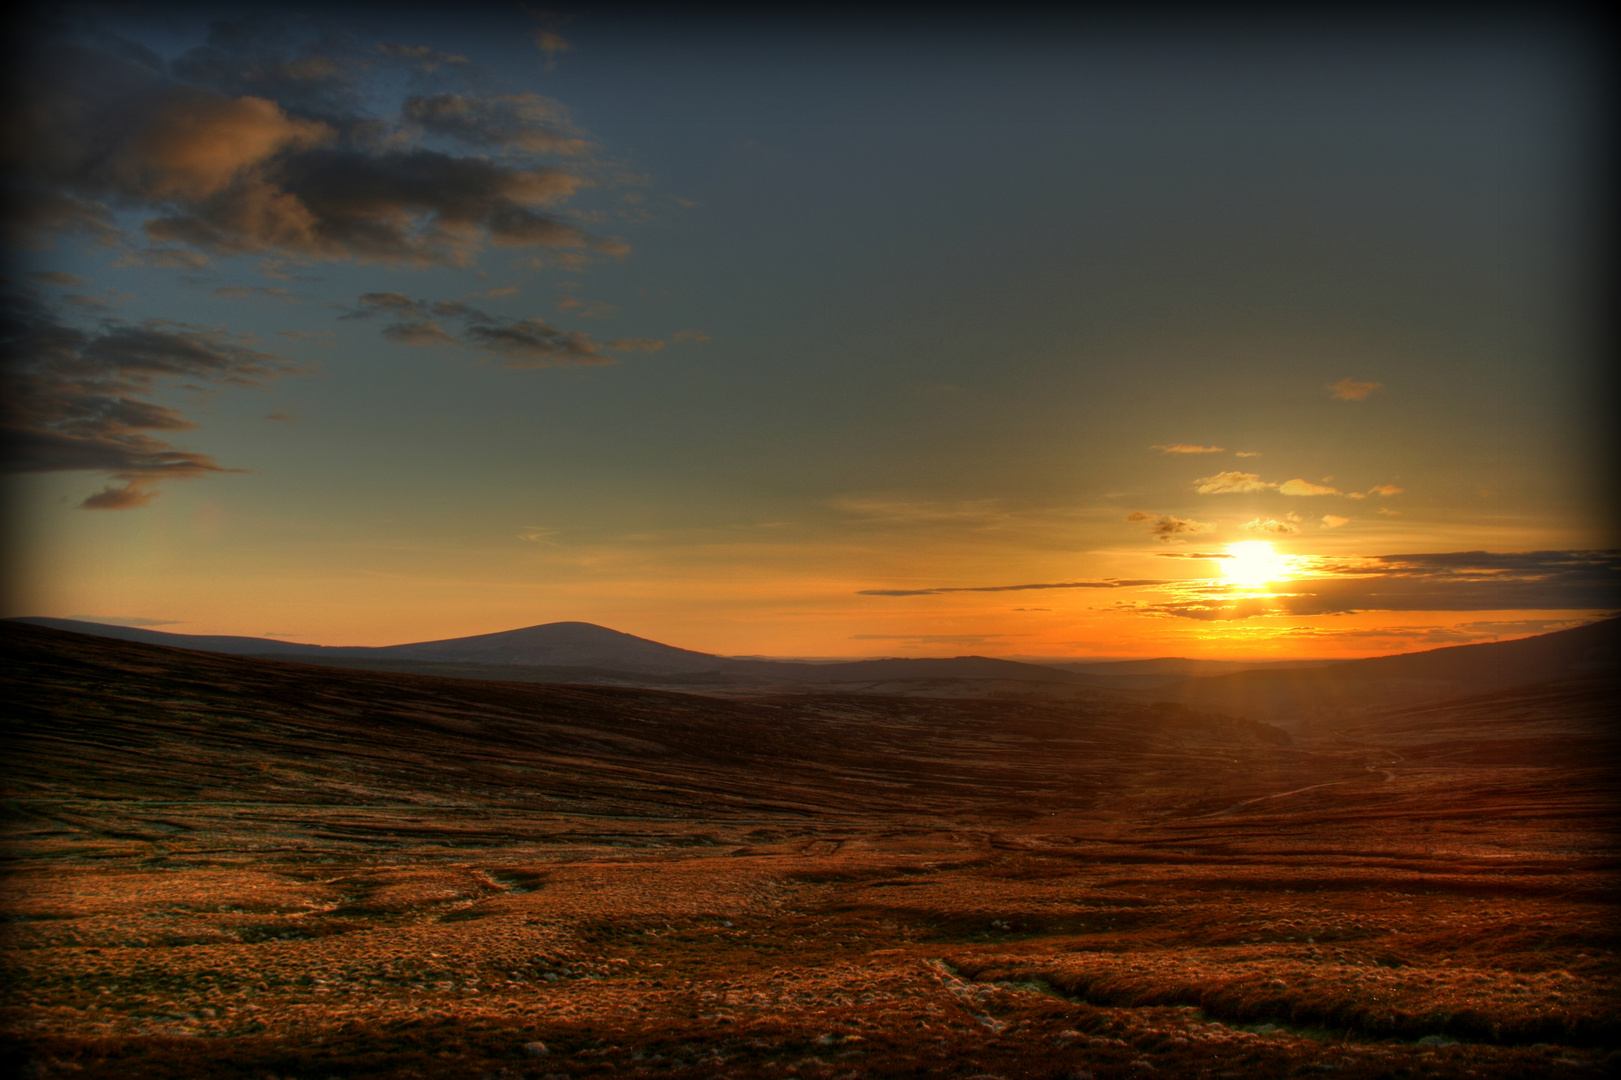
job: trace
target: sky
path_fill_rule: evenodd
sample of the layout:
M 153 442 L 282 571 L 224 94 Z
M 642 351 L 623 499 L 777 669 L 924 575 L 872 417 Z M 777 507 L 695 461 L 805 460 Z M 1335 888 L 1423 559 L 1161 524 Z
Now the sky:
M 1363 656 L 1522 636 L 1602 618 L 1621 606 L 1603 304 L 1611 119 L 1593 28 L 1545 16 L 1346 21 L 1114 20 L 978 11 L 918 21 L 838 10 L 764 16 L 599 6 L 146 6 L 41 8 L 14 37 L 6 153 L 6 615 L 74 617 L 195 634 L 241 634 L 336 645 L 383 645 L 575 619 L 722 655 L 829 657 L 972 654 L 1030 658 Z

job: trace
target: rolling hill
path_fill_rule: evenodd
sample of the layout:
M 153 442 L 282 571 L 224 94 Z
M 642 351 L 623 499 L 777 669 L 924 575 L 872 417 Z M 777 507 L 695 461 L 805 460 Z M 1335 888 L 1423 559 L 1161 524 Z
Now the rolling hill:
M 1107 682 L 1051 667 L 985 657 L 883 659 L 825 664 L 730 658 L 677 648 L 589 623 L 559 622 L 476 636 L 378 647 L 331 647 L 248 637 L 188 635 L 54 618 L 28 618 L 11 621 L 77 633 L 169 647 L 236 655 L 295 659 L 329 665 L 502 680 L 593 682 L 634 685 L 703 685 L 751 688 L 868 684 L 898 680 L 985 680 L 1090 686 Z M 546 669 L 534 673 L 516 672 L 515 668 Z
M 1511 687 L 1604 674 L 1615 670 L 1618 645 L 1621 641 L 1621 619 L 1610 619 L 1575 628 L 1511 641 L 1449 647 L 1421 652 L 1347 661 L 1320 668 L 1264 669 L 1185 680 L 1156 689 L 1156 696 L 1193 707 L 1249 717 L 1297 730 L 1365 710 L 1448 699 Z
M 560 622 L 477 636 L 377 647 L 330 647 L 247 637 L 197 636 L 58 619 L 35 618 L 12 621 L 94 636 L 208 652 L 289 660 L 335 667 L 508 682 L 571 683 L 672 689 L 724 696 L 824 692 L 901 697 L 1167 701 L 1301 730 L 1363 712 L 1614 670 L 1621 618 L 1508 642 L 1468 645 L 1351 661 L 1282 662 L 1253 668 L 1237 662 L 1165 659 L 1058 667 L 986 657 L 895 658 L 829 663 L 736 659 L 674 647 L 589 623 Z

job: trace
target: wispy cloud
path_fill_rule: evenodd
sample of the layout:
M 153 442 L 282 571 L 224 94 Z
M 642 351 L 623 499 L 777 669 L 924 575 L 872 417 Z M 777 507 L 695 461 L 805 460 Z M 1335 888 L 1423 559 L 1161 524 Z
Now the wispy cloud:
M 1171 595 L 1165 602 L 1130 606 L 1145 613 L 1202 620 L 1237 620 L 1270 614 L 1306 616 L 1372 611 L 1611 611 L 1621 608 L 1621 551 L 1546 551 L 1511 553 L 1474 551 L 1346 558 L 1296 557 L 1292 576 L 1273 584 L 1265 595 L 1237 589 L 1218 579 L 1189 579 L 1166 586 Z M 1215 553 L 1188 553 L 1182 557 L 1217 557 Z
M 869 522 L 899 525 L 925 525 L 948 524 L 967 526 L 995 526 L 1007 524 L 1015 519 L 999 500 L 930 501 L 876 496 L 848 496 L 834 500 L 832 504 L 838 511 Z
M 293 303 L 299 303 L 298 298 L 287 289 L 279 287 L 226 286 L 213 289 L 211 295 L 225 299 L 243 299 L 264 298 Z
M 383 318 L 389 321 L 381 331 L 384 338 L 399 345 L 464 345 L 505 356 L 510 367 L 596 366 L 617 363 L 617 359 L 606 352 L 653 352 L 666 347 L 662 339 L 627 338 L 598 342 L 584 332 L 562 330 L 539 318 L 502 319 L 460 301 L 430 301 L 395 292 L 362 294 L 341 319 Z M 456 334 L 447 329 L 443 320 L 456 320 L 461 328 Z
M 570 127 L 565 109 L 555 101 L 530 93 L 478 97 L 447 93 L 427 97 L 412 96 L 405 99 L 402 109 L 404 117 L 428 131 L 476 147 L 526 150 L 531 152 L 581 156 L 595 148 Z
M 1126 516 L 1125 520 L 1129 522 L 1150 522 L 1149 531 L 1164 543 L 1182 536 L 1191 536 L 1213 532 L 1217 526 L 1212 523 L 1180 518 L 1170 515 L 1155 515 L 1140 511 L 1136 511 Z
M 1384 384 L 1376 382 L 1357 381 L 1350 378 L 1345 378 L 1327 387 L 1334 399 L 1355 402 L 1360 402 L 1365 400 L 1374 393 L 1382 389 Z
M 1208 477 L 1199 478 L 1194 481 L 1198 494 L 1218 494 L 1247 493 L 1277 488 L 1276 484 L 1262 481 L 1258 474 L 1235 471 L 1224 471 Z
M 615 310 L 613 305 L 600 301 L 588 301 L 577 297 L 569 296 L 558 301 L 557 305 L 559 310 L 571 313 L 581 318 L 604 318 L 613 314 Z
M 410 62 L 419 74 L 431 75 L 446 67 L 466 67 L 471 63 L 465 55 L 446 53 L 431 46 L 386 42 L 380 42 L 375 46 L 378 52 L 389 57 Z
M 176 624 L 179 620 L 160 619 L 141 617 L 126 617 L 83 615 L 70 615 L 64 617 L 70 620 L 95 623 L 106 625 L 133 627 L 151 627 Z
M 1277 535 L 1288 535 L 1300 532 L 1299 519 L 1297 515 L 1290 514 L 1283 520 L 1269 518 L 1264 520 L 1258 517 L 1246 523 L 1241 527 L 1248 531 L 1267 533 Z
M 886 596 L 920 596 L 967 592 L 1008 592 L 1061 589 L 1103 589 L 1132 588 L 1161 585 L 1166 582 L 1149 579 L 1103 579 L 1099 580 L 988 586 L 967 586 L 914 589 L 878 589 L 860 590 L 855 595 Z
M 1330 514 L 1322 516 L 1321 521 L 1322 527 L 1331 529 L 1341 527 L 1349 523 L 1351 519 L 1346 517 Z
M 1335 495 L 1340 494 L 1339 490 L 1331 486 L 1313 483 L 1296 477 L 1277 486 L 1281 494 L 1289 496 L 1312 496 Z
M 91 280 L 77 274 L 57 271 L 31 273 L 29 277 L 42 283 L 60 288 L 87 288 L 92 284 Z
M 1192 455 L 1224 452 L 1223 447 L 1180 443 L 1158 444 L 1150 448 L 1167 454 Z
M 172 407 L 145 400 L 160 388 L 181 384 L 196 388 L 256 385 L 299 369 L 271 354 L 250 347 L 221 330 L 160 320 L 129 323 L 108 319 L 94 332 L 61 324 L 46 306 L 23 295 L 7 295 L 0 319 L 0 345 L 13 360 L 5 375 L 6 469 L 17 472 L 90 471 L 107 473 L 123 484 L 92 495 L 81 504 L 85 509 L 126 509 L 150 502 L 160 480 L 188 478 L 225 471 L 211 456 L 187 450 L 149 433 L 191 430 L 196 425 Z
M 1521 553 L 1475 552 L 1383 556 L 1348 564 L 1322 563 L 1316 576 L 1291 583 L 1279 602 L 1285 611 L 1298 615 L 1370 610 L 1536 610 L 1608 609 L 1621 606 L 1621 551 L 1545 551 Z

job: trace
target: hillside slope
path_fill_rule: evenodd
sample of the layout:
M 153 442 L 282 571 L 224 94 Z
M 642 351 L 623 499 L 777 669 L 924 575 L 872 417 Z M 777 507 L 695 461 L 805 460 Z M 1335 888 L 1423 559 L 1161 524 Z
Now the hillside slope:
M 1246 716 L 1295 730 L 1365 710 L 1426 701 L 1436 701 L 1522 685 L 1591 676 L 1616 671 L 1617 646 L 1621 643 L 1621 619 L 1610 619 L 1572 629 L 1505 642 L 1468 645 L 1345 662 L 1322 668 L 1258 670 L 1181 681 L 1155 690 L 1155 696 L 1199 708 Z

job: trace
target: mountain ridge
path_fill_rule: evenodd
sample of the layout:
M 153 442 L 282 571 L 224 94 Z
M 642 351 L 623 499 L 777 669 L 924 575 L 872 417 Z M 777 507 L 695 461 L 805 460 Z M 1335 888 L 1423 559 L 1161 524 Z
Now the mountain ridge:
M 1614 670 L 1621 625 L 1617 618 L 1532 637 L 1309 665 L 1273 665 L 1234 671 L 1223 663 L 1166 658 L 1108 674 L 980 656 L 881 659 L 824 663 L 730 658 L 673 647 L 587 622 L 558 622 L 481 635 L 380 647 L 322 646 L 248 637 L 189 635 L 53 618 L 27 618 L 8 621 L 171 648 L 493 681 L 557 682 L 670 687 L 725 696 L 838 690 L 866 695 L 1093 699 L 1099 696 L 1162 700 L 1300 729 L 1363 711 Z M 1177 677 L 1176 670 L 1212 672 Z

